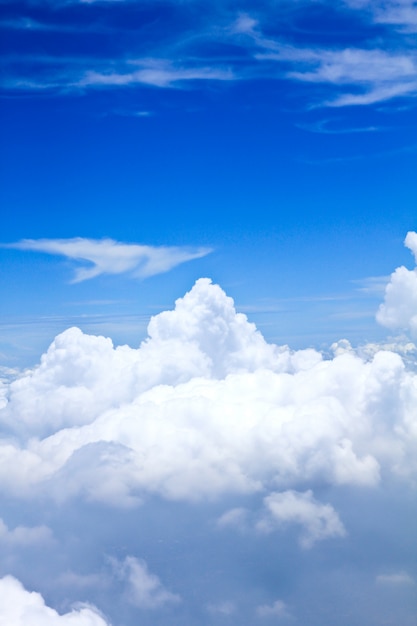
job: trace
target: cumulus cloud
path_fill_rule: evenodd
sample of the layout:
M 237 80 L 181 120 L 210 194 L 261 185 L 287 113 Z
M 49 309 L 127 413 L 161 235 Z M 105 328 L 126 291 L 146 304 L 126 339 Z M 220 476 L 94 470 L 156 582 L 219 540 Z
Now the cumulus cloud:
M 388 328 L 395 330 L 403 330 L 411 332 L 412 336 L 417 336 L 417 268 L 410 270 L 402 266 L 394 271 L 386 287 L 385 292 L 384 303 L 380 305 L 377 315 L 377 321 Z M 409 232 L 406 237 L 404 243 L 412 251 L 417 263 L 417 233 L 413 232 Z
M 300 543 L 303 548 L 311 548 L 315 542 L 330 537 L 345 536 L 346 532 L 334 508 L 328 504 L 323 504 L 314 499 L 311 489 L 302 493 L 291 490 L 279 493 L 275 492 L 263 499 L 267 514 L 257 525 L 259 531 L 270 532 L 277 526 L 295 523 L 303 527 L 303 533 L 300 539 Z
M 111 626 L 104 618 L 95 607 L 87 606 L 75 609 L 68 613 L 61 615 L 46 605 L 42 597 L 39 593 L 27 591 L 18 580 L 10 576 L 0 579 L 0 626 Z
M 11 248 L 40 252 L 56 255 L 61 255 L 73 260 L 88 263 L 88 267 L 78 267 L 75 272 L 73 283 L 79 282 L 96 277 L 102 274 L 114 274 L 129 273 L 138 278 L 145 278 L 168 271 L 182 263 L 205 256 L 212 251 L 208 248 L 193 248 L 169 246 L 152 246 L 118 242 L 111 239 L 96 240 L 77 237 L 70 239 L 26 239 L 16 243 L 7 245 Z
M 161 620 L 195 614 L 203 620 L 226 620 L 238 612 L 243 624 L 253 619 L 293 619 L 277 588 L 259 590 L 260 581 L 302 563 L 317 567 L 324 578 L 332 574 L 321 569 L 326 551 L 341 548 L 336 538 L 351 542 L 353 559 L 363 550 L 362 513 L 351 512 L 352 502 L 372 502 L 364 513 L 365 524 L 384 525 L 385 516 L 370 511 L 373 502 L 395 492 L 395 502 L 409 512 L 409 490 L 417 471 L 417 374 L 407 361 L 415 352 L 415 344 L 407 340 L 354 348 L 345 339 L 334 344 L 332 357 L 310 349 L 295 351 L 269 343 L 217 284 L 202 278 L 170 309 L 150 319 L 147 337 L 138 348 L 114 347 L 110 339 L 88 335 L 73 327 L 57 337 L 34 369 L 3 377 L 0 450 L 0 494 L 11 507 L 0 524 L 0 545 L 7 556 L 2 565 L 31 587 L 38 578 L 49 602 L 61 610 L 70 600 L 90 598 L 116 621 L 121 610 L 125 624 L 136 624 L 138 611 L 144 624 L 152 624 L 158 609 Z M 69 609 L 62 615 L 46 605 L 40 594 L 28 592 L 14 577 L 0 579 L 0 624 L 6 626 L 106 626 L 106 619 L 91 606 Z M 382 586 L 402 586 L 403 592 L 414 588 L 401 554 L 371 562 L 368 579 L 376 594 Z M 41 546 L 46 555 L 41 565 L 33 562 L 33 546 Z M 240 578 L 242 554 L 257 554 Z M 292 604 L 297 605 L 291 586 L 300 582 L 287 582 Z M 381 532 L 401 532 L 388 522 Z M 380 534 L 370 539 L 375 555 Z M 292 536 L 298 537 L 302 548 L 315 550 L 298 550 Z M 407 236 L 407 242 L 414 248 L 415 237 Z M 175 587 L 170 581 L 175 567 Z
M 148 327 L 149 336 L 137 350 L 126 346 L 114 348 L 109 338 L 89 336 L 74 328 L 58 335 L 39 365 L 8 385 L 7 404 L 0 412 L 0 420 L 7 435 L 0 441 L 0 490 L 27 497 L 40 492 L 57 499 L 81 496 L 119 506 L 133 506 L 149 493 L 176 500 L 194 500 L 217 497 L 229 493 L 244 494 L 293 488 L 310 480 L 333 485 L 377 486 L 382 469 L 400 476 L 412 476 L 416 468 L 416 428 L 413 418 L 417 397 L 415 375 L 406 368 L 400 356 L 384 349 L 366 360 L 349 351 L 326 360 L 315 350 L 295 351 L 269 344 L 245 315 L 236 312 L 232 299 L 207 279 L 199 279 L 190 292 L 176 302 L 175 309 L 153 317 Z
M 129 602 L 142 609 L 157 609 L 170 604 L 176 604 L 181 601 L 180 596 L 165 589 L 157 576 L 149 571 L 146 562 L 129 555 L 123 562 L 119 563 L 115 561 L 113 563 L 117 576 L 127 584 L 127 591 L 126 596 Z

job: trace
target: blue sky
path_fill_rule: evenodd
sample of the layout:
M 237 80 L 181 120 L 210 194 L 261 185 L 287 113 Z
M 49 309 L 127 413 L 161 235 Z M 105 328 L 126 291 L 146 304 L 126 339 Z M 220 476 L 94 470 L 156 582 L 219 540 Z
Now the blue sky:
M 113 318 L 112 334 L 116 342 L 137 342 L 137 330 L 113 329 L 116 315 L 147 315 L 170 305 L 201 276 L 209 276 L 225 288 L 271 339 L 299 347 L 328 344 L 344 335 L 358 343 L 379 336 L 372 317 L 378 302 L 368 302 L 357 290 L 360 280 L 389 274 L 396 262 L 408 260 L 400 245 L 407 231 L 414 228 L 416 195 L 415 68 L 415 8 L 411 2 L 266 3 L 130 2 L 4 2 L 1 21 L 4 68 L 2 79 L 2 204 L 4 211 L 2 242 L 9 244 L 25 239 L 111 238 L 119 242 L 212 248 L 212 254 L 148 281 L 135 281 L 123 274 L 68 287 L 73 269 L 60 258 L 2 248 L 3 282 L 8 297 L 2 300 L 2 352 L 11 365 L 32 365 L 53 335 L 83 315 L 85 327 L 98 314 L 91 302 L 110 302 L 99 311 Z M 351 318 L 341 321 L 340 298 L 350 299 Z M 51 315 L 57 321 L 44 329 L 39 337 L 40 324 Z M 22 324 L 21 333 L 10 335 L 10 322 Z
M 264 1 L 142 0 L 0 0 L 0 42 L 3 65 L 0 81 L 0 200 L 3 211 L 0 241 L 0 494 L 3 502 L 0 524 L 0 626 L 61 626 L 70 614 L 75 626 L 266 624 L 272 623 L 355 626 L 412 626 L 415 615 L 415 507 L 417 279 L 416 188 L 417 5 L 411 0 Z

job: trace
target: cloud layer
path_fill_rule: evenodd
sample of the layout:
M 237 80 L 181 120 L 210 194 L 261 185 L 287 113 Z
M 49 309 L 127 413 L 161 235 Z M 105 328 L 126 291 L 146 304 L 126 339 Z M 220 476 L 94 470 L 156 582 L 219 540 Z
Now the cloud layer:
M 335 485 L 378 485 L 383 470 L 406 476 L 415 472 L 415 430 L 412 417 L 416 400 L 415 375 L 406 369 L 399 355 L 382 349 L 368 361 L 347 350 L 329 361 L 313 350 L 292 351 L 266 343 L 253 324 L 234 310 L 233 301 L 207 279 L 201 279 L 185 297 L 177 300 L 175 310 L 156 315 L 149 324 L 149 337 L 137 350 L 124 346 L 114 348 L 110 339 L 86 335 L 74 327 L 56 337 L 39 366 L 10 384 L 7 404 L 0 414 L 2 423 L 20 443 L 8 438 L 2 441 L 0 463 L 0 488 L 9 492 L 20 492 L 25 498 L 40 490 L 61 499 L 79 494 L 119 506 L 131 505 L 147 493 L 180 500 L 192 500 L 230 493 L 253 493 L 278 485 L 286 489 L 312 480 Z
M 343 503 L 351 498 L 374 498 L 394 484 L 398 493 L 411 494 L 416 476 L 417 430 L 416 426 L 417 374 L 392 347 L 371 345 L 354 351 L 346 340 L 335 345 L 332 359 L 312 349 L 296 350 L 267 343 L 257 328 L 235 309 L 233 300 L 207 278 L 202 278 L 170 309 L 150 319 L 147 338 L 136 350 L 127 346 L 114 347 L 110 339 L 71 328 L 56 337 L 38 365 L 3 383 L 4 406 L 0 411 L 0 492 L 4 501 L 14 503 L 0 522 L 0 545 L 6 557 L 0 587 L 0 622 L 12 626 L 60 625 L 106 626 L 106 619 L 93 606 L 72 607 L 64 597 L 61 611 L 48 607 L 41 595 L 25 590 L 37 587 L 19 563 L 24 554 L 48 552 L 57 575 L 44 577 L 37 590 L 46 598 L 60 589 L 107 610 L 115 603 L 123 612 L 122 623 L 134 624 L 139 610 L 145 624 L 153 623 L 151 615 L 161 615 L 158 623 L 195 623 L 195 617 L 184 619 L 192 591 L 183 584 L 184 568 L 189 564 L 203 518 L 211 529 L 208 547 L 214 536 L 232 558 L 234 542 L 242 541 L 258 550 L 292 544 L 306 562 L 329 545 L 339 546 L 354 541 L 355 512 Z M 300 610 L 284 592 L 286 587 L 274 588 L 267 594 L 253 594 L 246 621 L 270 618 L 296 621 Z M 199 593 L 201 611 L 215 621 L 239 614 L 240 595 L 215 592 L 216 584 L 202 581 Z M 411 588 L 414 577 L 403 558 L 397 558 L 393 567 L 376 566 L 370 581 L 377 591 L 388 585 L 394 590 Z M 413 310 L 412 295 L 395 271 L 383 306 L 392 311 Z M 190 520 L 186 542 L 177 553 L 182 515 Z M 77 548 L 90 523 L 98 543 Z M 382 524 L 376 512 L 370 521 L 361 513 L 358 528 Z M 159 527 L 145 526 L 147 514 L 163 509 L 165 517 L 154 513 Z M 409 232 L 405 243 L 415 252 L 417 234 Z M 122 530 L 124 518 L 134 520 L 129 530 Z M 32 513 L 46 511 L 42 522 Z M 187 576 L 199 581 L 197 569 Z M 172 556 L 172 569 L 163 565 Z M 207 563 L 214 557 L 206 548 Z M 78 561 L 70 552 L 80 550 Z
M 159 3 L 154 7 L 147 2 L 65 2 L 53 4 L 45 3 L 35 11 L 32 2 L 22 3 L 1 25 L 7 34 L 19 32 L 28 49 L 17 58 L 13 47 L 7 57 L 7 69 L 2 87 L 7 90 L 48 91 L 66 94 L 94 89 L 158 88 L 199 89 L 210 83 L 251 81 L 258 79 L 310 84 L 309 103 L 335 107 L 372 104 L 400 97 L 411 98 L 417 93 L 416 56 L 410 38 L 417 26 L 416 7 L 412 0 L 393 0 L 389 2 L 376 2 L 368 0 L 347 0 L 337 3 L 304 1 L 298 2 L 224 3 L 216 6 L 202 0 L 191 3 Z M 95 35 L 104 51 L 84 54 L 76 49 L 73 38 L 83 42 Z M 60 55 L 52 44 L 40 55 L 32 41 L 48 36 L 51 41 L 63 34 L 67 36 L 59 41 Z M 322 24 L 329 30 L 343 31 L 343 36 L 333 39 L 324 35 Z M 140 38 L 131 38 L 134 29 L 140 34 Z

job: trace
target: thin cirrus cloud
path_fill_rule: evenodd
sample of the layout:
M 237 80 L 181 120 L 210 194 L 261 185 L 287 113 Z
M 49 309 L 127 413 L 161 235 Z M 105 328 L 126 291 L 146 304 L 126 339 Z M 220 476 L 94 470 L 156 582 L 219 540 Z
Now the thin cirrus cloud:
M 302 82 L 328 84 L 336 87 L 349 86 L 359 87 L 362 93 L 346 93 L 334 96 L 320 103 L 330 107 L 371 104 L 399 96 L 416 94 L 417 90 L 417 67 L 415 53 L 396 53 L 378 49 L 368 49 L 354 48 L 336 49 L 316 48 L 289 45 L 282 41 L 264 37 L 257 22 L 247 16 L 239 18 L 235 28 L 236 32 L 245 34 L 252 39 L 259 50 L 254 53 L 255 58 L 261 62 L 272 61 L 278 63 L 289 63 L 293 68 L 282 73 L 287 79 Z
M 191 68 L 174 68 L 168 61 L 160 60 L 156 60 L 147 64 L 142 61 L 135 62 L 131 61 L 124 72 L 108 73 L 102 73 L 94 71 L 87 72 L 79 81 L 75 86 L 84 87 L 125 86 L 139 84 L 151 85 L 157 87 L 170 87 L 185 81 L 210 80 L 233 80 L 235 75 L 230 71 L 207 67 Z M 145 65 L 140 69 L 128 71 L 130 66 L 137 64 Z
M 300 35 L 296 20 L 307 19 L 314 3 L 306 1 L 290 7 L 284 2 L 280 9 L 264 3 L 252 15 L 243 4 L 211 8 L 204 19 L 196 19 L 194 3 L 171 3 L 158 5 L 158 20 L 152 23 L 152 36 L 147 35 L 149 24 L 138 21 L 134 10 L 135 2 L 80 2 L 85 21 L 69 23 L 55 12 L 53 21 L 48 16 L 50 5 L 44 5 L 45 15 L 40 14 L 35 21 L 27 10 L 2 24 L 3 29 L 20 29 L 23 34 L 29 32 L 40 37 L 42 29 L 59 32 L 63 28 L 79 36 L 89 37 L 96 28 L 105 42 L 123 33 L 123 26 L 115 27 L 111 15 L 127 15 L 132 11 L 132 28 L 136 25 L 141 35 L 139 48 L 127 37 L 122 52 L 107 45 L 105 54 L 75 54 L 71 44 L 58 55 L 51 49 L 40 55 L 29 47 L 17 56 L 14 49 L 7 54 L 3 85 L 6 90 L 35 90 L 58 91 L 64 96 L 75 91 L 137 87 L 204 89 L 204 85 L 216 81 L 228 83 L 247 82 L 258 79 L 291 83 L 309 84 L 307 106 L 342 107 L 356 105 L 365 106 L 398 98 L 413 98 L 417 91 L 415 52 L 408 35 L 417 28 L 417 9 L 411 1 L 371 2 L 367 0 L 346 0 L 335 8 L 326 3 L 321 6 L 323 11 L 329 10 L 329 20 L 337 12 L 339 19 L 353 19 L 359 35 L 345 44 L 328 42 L 318 33 L 314 42 L 307 43 Z M 384 45 L 376 44 L 375 27 L 384 29 Z M 104 20 L 93 19 L 97 12 Z M 149 12 L 149 6 L 145 1 L 142 6 Z M 284 17 L 287 29 L 280 26 Z M 352 27 L 349 21 L 346 32 Z
M 206 247 L 193 248 L 172 246 L 152 246 L 117 242 L 111 239 L 98 240 L 82 238 L 73 238 L 71 239 L 41 239 L 37 240 L 27 239 L 8 245 L 6 247 L 22 250 L 41 252 L 65 257 L 72 260 L 91 264 L 93 266 L 76 268 L 74 277 L 71 282 L 75 283 L 94 278 L 102 274 L 109 274 L 114 275 L 128 273 L 140 279 L 167 272 L 182 263 L 204 257 L 213 250 Z
M 414 0 L 345 0 L 346 5 L 354 9 L 366 9 L 371 15 L 373 20 L 377 23 L 393 25 L 406 32 L 416 32 L 417 26 L 417 8 Z

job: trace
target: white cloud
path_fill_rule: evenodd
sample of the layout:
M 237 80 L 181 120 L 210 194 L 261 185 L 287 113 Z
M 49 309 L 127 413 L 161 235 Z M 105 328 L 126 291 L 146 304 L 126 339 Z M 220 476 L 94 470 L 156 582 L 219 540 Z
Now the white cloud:
M 417 93 L 417 82 L 416 78 L 417 68 L 415 56 L 408 53 L 399 54 L 376 49 L 364 49 L 348 48 L 341 50 L 298 48 L 277 43 L 271 51 L 255 55 L 260 60 L 288 61 L 293 63 L 295 68 L 287 73 L 288 78 L 304 82 L 330 84 L 338 87 L 351 86 L 357 86 L 362 90 L 358 93 L 343 93 L 324 102 L 327 106 L 338 107 L 351 105 L 368 104 L 391 99 L 398 96 L 408 95 Z M 269 50 L 273 45 L 268 41 L 266 46 Z
M 149 572 L 146 562 L 129 555 L 121 564 L 113 560 L 113 565 L 118 577 L 127 584 L 127 591 L 126 596 L 129 602 L 142 609 L 157 609 L 166 605 L 179 603 L 181 600 L 180 596 L 165 589 L 157 576 Z
M 231 71 L 207 67 L 185 68 L 174 68 L 168 62 L 161 60 L 150 60 L 146 66 L 132 71 L 131 65 L 136 63 L 131 61 L 124 71 L 103 73 L 95 71 L 88 71 L 76 84 L 77 87 L 112 86 L 126 86 L 138 84 L 142 84 L 151 85 L 157 87 L 167 87 L 178 86 L 183 82 L 199 80 L 209 80 L 226 81 L 236 79 Z M 135 62 L 138 64 L 143 62 Z
M 247 518 L 248 512 L 245 508 L 241 507 L 237 507 L 227 511 L 219 517 L 216 523 L 219 528 L 225 528 L 229 527 L 236 528 L 243 530 L 247 527 Z
M 311 489 L 303 493 L 290 490 L 283 492 L 275 492 L 265 498 L 264 502 L 267 513 L 257 525 L 258 529 L 263 532 L 271 532 L 275 527 L 288 524 L 297 524 L 302 526 L 304 531 L 300 539 L 300 545 L 304 548 L 311 548 L 315 542 L 331 537 L 344 537 L 346 533 L 345 529 L 333 507 L 328 504 L 323 504 L 314 499 Z
M 27 591 L 18 580 L 10 576 L 0 579 L 0 626 L 111 626 L 94 607 L 86 606 L 75 609 L 61 616 L 53 609 L 47 606 L 39 593 Z
M 272 617 L 276 619 L 287 619 L 291 617 L 291 615 L 285 603 L 281 600 L 277 600 L 271 605 L 262 605 L 258 606 L 256 611 L 258 616 L 263 618 Z
M 322 101 L 322 105 L 333 107 L 371 104 L 401 96 L 414 96 L 417 92 L 417 66 L 415 52 L 404 46 L 401 52 L 375 48 L 353 48 L 332 49 L 321 47 L 296 46 L 263 35 L 259 22 L 246 15 L 242 15 L 234 24 L 231 31 L 233 35 L 241 38 L 245 36 L 257 49 L 253 56 L 261 63 L 273 61 L 286 65 L 290 64 L 291 69 L 283 70 L 283 75 L 292 80 L 311 83 L 320 83 L 339 88 L 343 88 L 344 92 Z M 354 91 L 346 93 L 346 87 L 353 87 Z
M 376 318 L 379 323 L 388 328 L 409 331 L 413 335 L 417 336 L 417 268 L 410 270 L 401 265 L 392 275 L 385 291 L 384 303 L 380 305 Z M 406 237 L 404 243 L 413 253 L 417 261 L 417 233 L 413 232 L 409 232 Z
M 139 348 L 113 347 L 111 340 L 70 329 L 56 338 L 38 366 L 20 374 L 16 380 L 4 377 L 7 404 L 0 412 L 0 494 L 13 508 L 3 518 L 17 520 L 10 528 L 0 522 L 0 541 L 5 557 L 3 567 L 12 573 L 27 572 L 31 580 L 41 580 L 49 604 L 60 608 L 76 598 L 91 598 L 116 622 L 120 614 L 126 624 L 152 620 L 159 608 L 158 621 L 169 622 L 172 610 L 178 619 L 199 610 L 202 620 L 280 620 L 293 618 L 276 587 L 259 596 L 259 581 L 277 579 L 297 563 L 314 564 L 321 576 L 330 577 L 327 554 L 340 549 L 341 537 L 352 546 L 352 567 L 359 567 L 356 556 L 364 546 L 361 525 L 389 528 L 393 535 L 401 531 L 389 520 L 375 520 L 373 504 L 388 493 L 403 510 L 410 511 L 410 481 L 417 474 L 417 375 L 404 359 L 415 352 L 414 343 L 395 341 L 354 349 L 346 340 L 335 343 L 333 359 L 312 350 L 292 351 L 266 342 L 255 326 L 235 310 L 233 300 L 207 279 L 200 279 L 172 310 L 155 316 L 149 324 L 149 335 Z M 0 606 L 0 625 L 15 626 L 104 625 L 107 621 L 90 606 L 63 615 L 46 606 L 40 595 L 31 595 L 13 578 L 0 581 L 0 595 L 14 596 L 14 603 Z M 394 568 L 408 566 L 397 553 L 392 560 L 377 559 L 367 573 L 367 585 L 401 586 L 403 595 L 414 590 L 409 574 Z M 300 579 L 288 583 L 294 608 L 303 592 L 293 592 Z M 242 554 L 257 554 L 241 577 Z M 304 548 L 316 547 L 311 553 L 296 551 L 297 536 Z M 59 546 L 48 541 L 51 535 L 42 523 L 50 525 Z M 110 507 L 132 507 L 141 503 L 141 509 L 117 511 Z M 43 552 L 39 560 L 32 548 L 39 545 Z M 370 549 L 377 554 L 378 532 Z M 360 501 L 365 509 L 350 514 Z M 134 557 L 144 554 L 148 563 Z M 186 559 L 177 558 L 189 549 Z M 308 603 L 299 608 L 306 613 Z
M 129 272 L 135 277 L 144 278 L 169 271 L 181 263 L 206 256 L 212 250 L 208 248 L 193 248 L 169 246 L 152 246 L 117 242 L 111 239 L 96 240 L 77 237 L 72 239 L 41 239 L 37 240 L 27 239 L 6 246 L 17 249 L 34 251 L 63 256 L 76 261 L 86 262 L 91 265 L 87 267 L 78 267 L 75 272 L 74 283 L 93 278 L 102 274 L 119 274 Z
M 0 517 L 0 543 L 7 546 L 16 546 L 41 545 L 51 541 L 53 537 L 50 529 L 45 526 L 30 527 L 22 526 L 18 526 L 11 530 L 7 526 Z
M 405 572 L 397 572 L 399 573 L 386 574 L 382 574 L 377 576 L 376 580 L 377 584 L 387 585 L 392 586 L 415 585 L 415 581 L 410 575 Z
M 417 8 L 414 0 L 345 0 L 345 3 L 352 8 L 361 10 L 368 9 L 376 23 L 390 24 L 398 27 L 405 32 L 415 32 L 417 28 Z
M 153 317 L 149 325 L 149 337 L 137 350 L 125 346 L 114 349 L 111 340 L 87 335 L 73 328 L 58 336 L 35 369 L 29 371 L 8 386 L 8 405 L 0 411 L 2 427 L 14 435 L 0 440 L 0 489 L 27 498 L 42 490 L 49 498 L 64 499 L 79 495 L 118 506 L 133 506 L 149 493 L 176 500 L 193 500 L 218 497 L 226 493 L 249 493 L 292 488 L 311 480 L 337 485 L 377 486 L 381 478 L 381 470 L 405 477 L 415 475 L 417 430 L 413 419 L 417 397 L 416 375 L 407 370 L 400 356 L 386 349 L 362 358 L 346 348 L 329 361 L 313 350 L 292 351 L 268 343 L 244 315 L 235 312 L 232 299 L 207 279 L 200 279 L 186 296 L 177 300 L 175 309 Z

